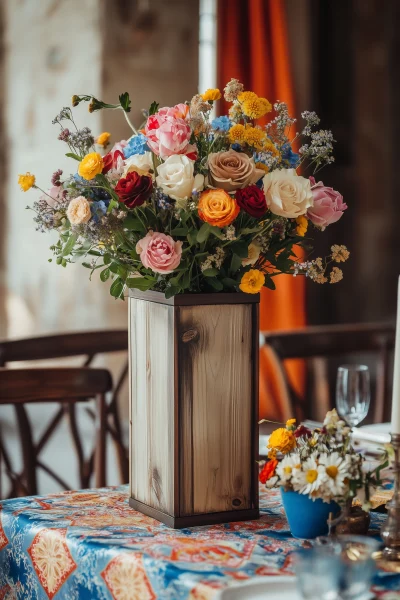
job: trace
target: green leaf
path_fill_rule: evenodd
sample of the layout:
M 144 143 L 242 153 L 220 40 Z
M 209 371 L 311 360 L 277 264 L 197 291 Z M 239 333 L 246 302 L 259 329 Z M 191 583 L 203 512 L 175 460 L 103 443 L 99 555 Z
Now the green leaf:
M 239 242 L 235 242 L 231 245 L 230 246 L 230 250 L 235 254 L 243 259 L 248 257 L 248 243 L 243 241 L 237 241 Z
M 112 199 L 109 204 L 108 208 L 107 209 L 107 214 L 111 213 L 111 212 L 114 208 L 118 208 L 119 207 L 119 203 L 116 200 Z
M 223 285 L 222 282 L 217 279 L 213 278 L 209 278 L 207 281 L 216 291 L 220 291 L 223 289 Z
M 78 155 L 74 153 L 70 152 L 65 154 L 66 157 L 72 158 L 80 162 L 83 159 Z
M 188 232 L 188 229 L 185 227 L 178 227 L 171 230 L 171 235 L 174 236 L 187 236 Z
M 242 258 L 239 256 L 235 254 L 232 255 L 232 256 L 230 268 L 230 271 L 234 273 L 239 270 L 239 269 L 242 265 Z
M 82 266 L 89 269 L 93 269 L 93 267 L 90 263 L 84 262 L 82 262 Z
M 253 227 L 248 227 L 244 228 L 239 231 L 240 235 L 245 235 L 258 232 L 262 230 L 262 227 L 260 226 L 257 226 Z
M 213 226 L 209 225 L 209 233 L 220 239 L 224 239 L 224 235 L 220 228 L 216 226 Z
M 110 293 L 113 297 L 118 298 L 120 297 L 123 292 L 124 288 L 124 282 L 121 278 L 117 277 L 112 284 L 110 288 Z
M 130 256 L 133 260 L 138 261 L 140 258 L 139 254 L 136 251 L 136 249 L 132 249 L 131 251 L 130 249 Z
M 195 245 L 197 242 L 197 234 L 198 234 L 197 230 L 191 230 L 187 235 L 187 237 L 188 241 L 191 246 Z
M 171 286 L 167 288 L 165 292 L 165 298 L 168 299 L 176 295 L 180 292 L 180 288 L 175 286 Z
M 183 289 L 187 289 L 190 285 L 190 271 L 188 268 L 184 273 L 184 274 L 181 281 L 180 286 Z
M 155 101 L 154 100 L 150 106 L 149 111 L 149 115 L 153 115 L 153 114 L 157 113 L 159 106 L 159 104 Z
M 143 277 L 135 277 L 133 278 L 129 278 L 126 280 L 126 284 L 128 288 L 132 288 L 141 290 L 142 291 L 146 291 L 152 287 L 155 284 L 156 280 Z
M 146 233 L 147 231 L 146 227 L 144 225 L 141 221 L 141 220 L 131 215 L 130 215 L 124 220 L 123 225 L 123 227 L 128 230 L 135 231 L 143 233 Z
M 208 223 L 204 223 L 201 227 L 197 234 L 197 242 L 200 243 L 205 242 L 208 237 L 210 233 L 210 226 Z
M 104 265 L 107 265 L 111 263 L 111 258 L 110 253 L 109 255 L 108 253 L 103 255 L 103 261 Z
M 205 269 L 202 273 L 203 276 L 208 277 L 214 277 L 218 275 L 219 274 L 219 270 L 215 268 L 207 268 L 209 269 Z
M 121 278 L 126 279 L 127 273 L 127 269 L 121 265 L 117 263 L 114 262 L 109 265 L 109 270 L 113 273 L 119 275 Z
M 223 285 L 226 287 L 234 288 L 235 287 L 239 284 L 238 283 L 237 281 L 233 279 L 228 277 L 224 277 L 222 280 Z
M 127 111 L 127 113 L 131 111 L 130 104 L 131 106 L 131 102 L 128 91 L 119 95 L 119 99 L 121 106 L 126 113 Z
M 274 282 L 270 277 L 266 277 L 264 286 L 265 285 L 268 289 L 275 290 L 276 288 L 276 286 Z
M 69 255 L 71 252 L 75 244 L 77 239 L 77 235 L 75 234 L 71 234 L 68 239 L 64 246 L 61 254 L 63 257 Z
M 100 278 L 102 282 L 106 282 L 109 279 L 110 275 L 110 270 L 107 268 L 100 272 Z

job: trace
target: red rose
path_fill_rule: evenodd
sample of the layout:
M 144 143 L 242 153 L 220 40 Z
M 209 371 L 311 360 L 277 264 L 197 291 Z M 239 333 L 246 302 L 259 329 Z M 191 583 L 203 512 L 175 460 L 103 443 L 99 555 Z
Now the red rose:
M 151 177 L 143 175 L 140 175 L 134 171 L 133 172 L 129 172 L 125 178 L 121 178 L 115 188 L 115 191 L 119 197 L 119 200 L 125 204 L 129 208 L 134 208 L 143 204 L 149 197 L 152 191 L 153 185 Z
M 253 217 L 258 218 L 262 217 L 267 212 L 267 205 L 264 193 L 260 188 L 255 185 L 250 185 L 250 186 L 237 190 L 235 196 L 238 205 L 246 212 Z
M 106 154 L 103 158 L 103 164 L 104 164 L 103 168 L 102 173 L 105 174 L 113 168 L 117 168 L 118 160 L 119 156 L 122 160 L 124 160 L 124 156 L 123 152 L 119 150 L 116 150 L 112 151 L 112 150 Z

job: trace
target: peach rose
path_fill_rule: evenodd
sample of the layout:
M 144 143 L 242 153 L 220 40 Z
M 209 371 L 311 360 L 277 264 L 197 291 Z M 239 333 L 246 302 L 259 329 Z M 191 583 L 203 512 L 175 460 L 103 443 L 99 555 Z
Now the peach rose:
M 247 154 L 235 151 L 231 149 L 229 150 L 210 154 L 208 158 L 209 176 L 211 185 L 229 192 L 244 188 L 249 185 L 254 184 L 265 174 L 263 170 L 256 168 L 253 158 L 250 158 Z
M 88 200 L 83 196 L 79 196 L 79 197 L 72 199 L 69 204 L 67 210 L 67 215 L 68 219 L 72 225 L 78 225 L 83 223 L 87 223 L 90 219 L 92 215 L 91 214 L 90 204 Z
M 198 205 L 198 210 L 200 218 L 211 225 L 219 227 L 224 227 L 230 225 L 240 212 L 240 208 L 234 199 L 228 193 L 221 189 L 209 189 L 201 194 Z
M 144 266 L 157 273 L 166 274 L 172 273 L 180 264 L 182 252 L 182 241 L 174 241 L 172 237 L 163 233 L 150 231 L 146 236 L 137 242 L 136 247 L 136 251 L 140 256 L 141 261 Z

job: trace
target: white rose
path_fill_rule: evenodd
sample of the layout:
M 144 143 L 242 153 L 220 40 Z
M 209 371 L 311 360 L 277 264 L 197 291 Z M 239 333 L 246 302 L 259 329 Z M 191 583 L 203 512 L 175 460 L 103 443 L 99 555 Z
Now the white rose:
M 199 174 L 194 177 L 194 162 L 184 155 L 174 155 L 167 158 L 164 163 L 158 166 L 157 171 L 158 175 L 156 178 L 157 185 L 161 188 L 163 192 L 173 199 L 178 200 L 186 199 L 192 196 L 192 191 L 195 189 L 199 191 L 203 189 L 204 183 L 204 176 Z
M 307 209 L 313 205 L 313 198 L 310 181 L 302 176 L 298 176 L 294 169 L 282 169 L 273 171 L 264 176 L 263 181 L 264 192 L 267 204 L 272 213 L 288 218 L 295 218 L 306 213 Z
M 133 155 L 126 159 L 124 165 L 125 165 L 122 177 L 126 177 L 127 173 L 134 171 L 138 172 L 139 175 L 149 175 L 149 171 L 153 169 L 152 152 L 146 152 L 141 155 L 139 154 Z

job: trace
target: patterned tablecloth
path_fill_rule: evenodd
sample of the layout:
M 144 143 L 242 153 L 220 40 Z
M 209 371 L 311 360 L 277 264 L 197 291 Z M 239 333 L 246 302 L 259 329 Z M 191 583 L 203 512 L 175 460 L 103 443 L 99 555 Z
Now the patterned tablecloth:
M 309 546 L 309 542 L 293 539 L 290 534 L 277 491 L 261 491 L 262 515 L 260 520 L 179 530 L 172 530 L 164 525 L 129 508 L 127 486 L 80 492 L 67 492 L 41 497 L 30 497 L 4 501 L 0 515 L 0 600 L 44 600 L 48 599 L 67 600 L 211 600 L 218 590 L 233 583 L 255 576 L 287 575 L 293 573 L 291 553 L 298 548 Z M 375 579 L 374 590 L 379 598 L 390 599 L 399 598 L 400 574 L 379 571 Z M 384 515 L 373 514 L 373 529 L 377 534 Z

